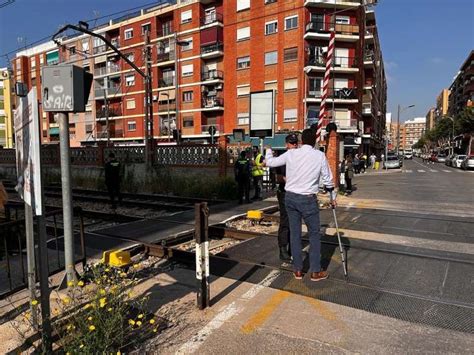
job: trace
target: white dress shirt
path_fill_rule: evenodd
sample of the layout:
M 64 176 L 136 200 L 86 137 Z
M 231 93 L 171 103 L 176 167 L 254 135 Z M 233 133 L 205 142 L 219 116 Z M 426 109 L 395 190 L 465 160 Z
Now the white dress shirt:
M 334 187 L 332 174 L 330 170 L 328 162 L 324 153 L 308 145 L 304 145 L 296 149 L 291 149 L 280 156 L 274 157 L 271 149 L 267 149 L 265 159 L 265 165 L 268 167 L 277 167 L 286 165 L 286 181 L 285 190 L 293 193 L 305 195 L 317 194 L 319 190 L 319 180 L 322 179 L 323 184 L 327 187 Z

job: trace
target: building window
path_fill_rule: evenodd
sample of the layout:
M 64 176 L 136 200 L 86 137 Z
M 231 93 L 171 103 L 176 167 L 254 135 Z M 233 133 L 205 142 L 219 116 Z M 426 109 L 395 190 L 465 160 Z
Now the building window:
M 272 22 L 267 22 L 265 25 L 265 35 L 270 35 L 276 33 L 277 33 L 277 26 L 278 22 L 276 21 L 270 21 Z
M 146 35 L 145 34 L 148 30 L 148 33 L 151 33 L 151 23 L 147 23 L 147 24 L 142 25 L 142 35 Z
M 250 56 L 245 56 L 247 57 L 243 57 L 237 58 L 237 69 L 245 69 L 250 67 Z
M 87 40 L 83 40 L 82 43 L 82 51 L 87 53 L 89 49 L 89 39 L 85 39 Z
M 297 90 L 297 79 L 295 78 L 291 78 L 293 79 L 285 79 L 284 82 L 284 92 L 293 91 Z
M 237 116 L 237 124 L 240 125 L 248 125 L 249 123 L 249 113 L 247 112 L 245 113 L 238 113 Z
M 136 121 L 128 121 L 127 126 L 128 124 L 128 131 L 135 131 L 136 129 Z
M 188 116 L 190 117 L 183 117 L 183 127 L 185 128 L 189 128 L 194 126 L 194 120 L 192 116 Z
M 264 3 L 265 5 L 268 4 L 275 3 L 278 1 L 276 0 L 263 0 L 265 1 Z
M 245 96 L 250 94 L 250 85 L 246 84 L 248 85 L 242 85 L 237 87 L 237 96 Z
M 43 65 L 44 63 L 44 57 L 41 53 L 39 56 L 40 61 L 40 65 Z
M 284 49 L 284 61 L 290 61 L 297 60 L 298 50 L 297 46 L 292 48 L 288 48 Z
M 125 76 L 125 80 L 126 86 L 131 86 L 135 85 L 135 75 L 133 74 L 129 75 L 127 75 Z
M 289 30 L 294 29 L 298 27 L 298 16 L 296 15 L 297 16 L 293 16 L 287 17 L 285 19 L 285 30 Z
M 312 97 L 321 97 L 322 84 L 323 78 L 309 78 L 308 93 L 309 96 Z
M 86 124 L 85 126 L 85 130 L 86 134 L 89 134 L 93 132 L 93 124 Z
M 335 24 L 350 24 L 350 17 L 348 16 L 336 16 L 335 22 L 337 23 Z
M 129 61 L 134 62 L 134 53 L 127 53 L 129 54 L 125 54 L 125 56 Z
M 284 112 L 284 122 L 292 122 L 297 121 L 297 109 L 285 109 Z
M 187 91 L 183 92 L 183 102 L 192 102 L 193 100 L 193 91 Z
M 250 37 L 250 27 L 245 27 L 237 29 L 237 41 L 239 41 L 248 40 Z
M 267 90 L 274 90 L 276 93 L 278 88 L 278 83 L 277 81 L 273 81 L 271 82 L 265 82 L 264 85 L 264 89 Z
M 74 46 L 72 46 L 68 48 L 68 50 L 71 56 L 72 55 L 76 54 L 76 47 Z
M 193 74 L 193 64 L 188 64 L 190 65 L 183 65 L 182 68 L 182 75 L 183 77 L 192 76 Z
M 237 4 L 236 11 L 238 11 L 245 10 L 250 8 L 250 0 L 237 0 Z
M 265 55 L 265 65 L 268 65 L 277 64 L 278 58 L 278 53 L 277 51 L 273 51 L 271 52 L 266 52 Z
M 36 59 L 35 57 L 31 57 L 30 59 L 31 67 L 34 68 L 36 67 Z
M 182 51 L 187 51 L 193 49 L 193 38 L 187 38 L 183 40 L 183 42 L 187 42 L 187 45 L 182 45 L 181 48 Z
M 126 29 L 124 32 L 125 40 L 133 38 L 133 29 Z
M 183 11 L 181 14 L 181 22 L 182 24 L 191 22 L 192 20 L 192 10 L 186 10 L 188 11 Z
M 135 109 L 136 107 L 135 99 L 127 99 L 126 102 L 126 108 L 129 109 Z

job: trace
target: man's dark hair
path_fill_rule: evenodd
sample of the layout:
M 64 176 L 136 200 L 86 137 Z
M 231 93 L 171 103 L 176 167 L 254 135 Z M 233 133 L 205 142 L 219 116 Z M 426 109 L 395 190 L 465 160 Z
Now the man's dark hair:
M 314 130 L 310 129 L 304 129 L 302 133 L 302 144 L 305 145 L 309 145 L 313 147 L 314 147 L 316 142 L 316 138 Z
M 245 151 L 241 151 L 240 154 L 241 159 L 242 158 L 246 158 L 247 154 L 247 152 Z
M 111 152 L 109 155 L 109 158 L 113 159 L 114 157 L 115 159 L 115 154 Z

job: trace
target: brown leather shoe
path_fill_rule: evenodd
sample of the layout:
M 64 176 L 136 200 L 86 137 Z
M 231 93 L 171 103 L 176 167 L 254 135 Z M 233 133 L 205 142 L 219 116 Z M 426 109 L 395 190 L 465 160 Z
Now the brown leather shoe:
M 294 275 L 295 279 L 300 280 L 303 278 L 303 274 L 302 271 L 294 271 Z
M 320 281 L 328 278 L 328 272 L 326 271 L 322 271 L 318 272 L 312 272 L 311 275 L 311 281 Z

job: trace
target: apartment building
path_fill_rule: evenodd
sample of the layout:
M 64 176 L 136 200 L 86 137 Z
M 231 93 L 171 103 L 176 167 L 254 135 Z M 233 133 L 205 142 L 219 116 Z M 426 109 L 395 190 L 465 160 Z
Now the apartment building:
M 6 68 L 0 68 L 0 147 L 8 148 L 12 148 L 14 139 L 13 121 L 11 101 L 11 93 L 12 89 L 11 82 L 11 75 L 10 71 Z
M 404 122 L 400 140 L 400 145 L 401 149 L 407 148 L 411 148 L 415 144 L 417 143 L 424 133 L 426 128 L 426 117 L 418 117 L 411 120 L 408 120 Z
M 454 117 L 462 112 L 465 108 L 474 106 L 474 50 L 472 50 L 460 69 L 460 70 L 454 79 L 450 87 L 449 104 L 449 115 Z
M 443 89 L 437 97 L 436 101 L 435 116 L 435 123 L 439 122 L 442 118 L 442 117 L 447 115 L 448 114 L 449 102 L 449 96 L 450 92 L 449 89 Z
M 426 115 L 426 125 L 425 129 L 428 130 L 430 130 L 434 128 L 436 123 L 435 116 L 436 118 L 435 114 L 436 108 L 430 108 L 427 114 Z
M 104 35 L 140 68 L 144 69 L 145 34 L 149 34 L 152 73 L 154 138 L 158 143 L 173 141 L 172 131 L 179 130 L 184 141 L 208 142 L 210 127 L 214 127 L 218 136 L 232 134 L 234 128 L 243 128 L 248 132 L 250 91 L 275 90 L 275 131 L 282 136 L 293 130 L 301 130 L 315 123 L 319 115 L 325 63 L 325 49 L 328 45 L 330 32 L 335 31 L 336 41 L 325 124 L 335 120 L 347 148 L 369 152 L 383 148 L 382 138 L 385 124 L 386 102 L 386 83 L 374 12 L 371 7 L 361 6 L 368 1 L 316 0 L 215 0 L 179 0 L 138 11 L 95 28 L 94 32 Z M 18 53 L 13 63 L 16 80 L 35 86 L 42 65 L 56 63 L 74 63 L 94 73 L 94 83 L 87 112 L 70 116 L 72 141 L 76 144 L 90 144 L 108 138 L 116 144 L 141 144 L 144 136 L 144 79 L 99 39 L 81 35 L 62 39 L 60 48 L 50 43 Z M 41 113 L 43 122 L 43 138 L 47 143 L 56 140 L 56 124 L 53 116 Z

